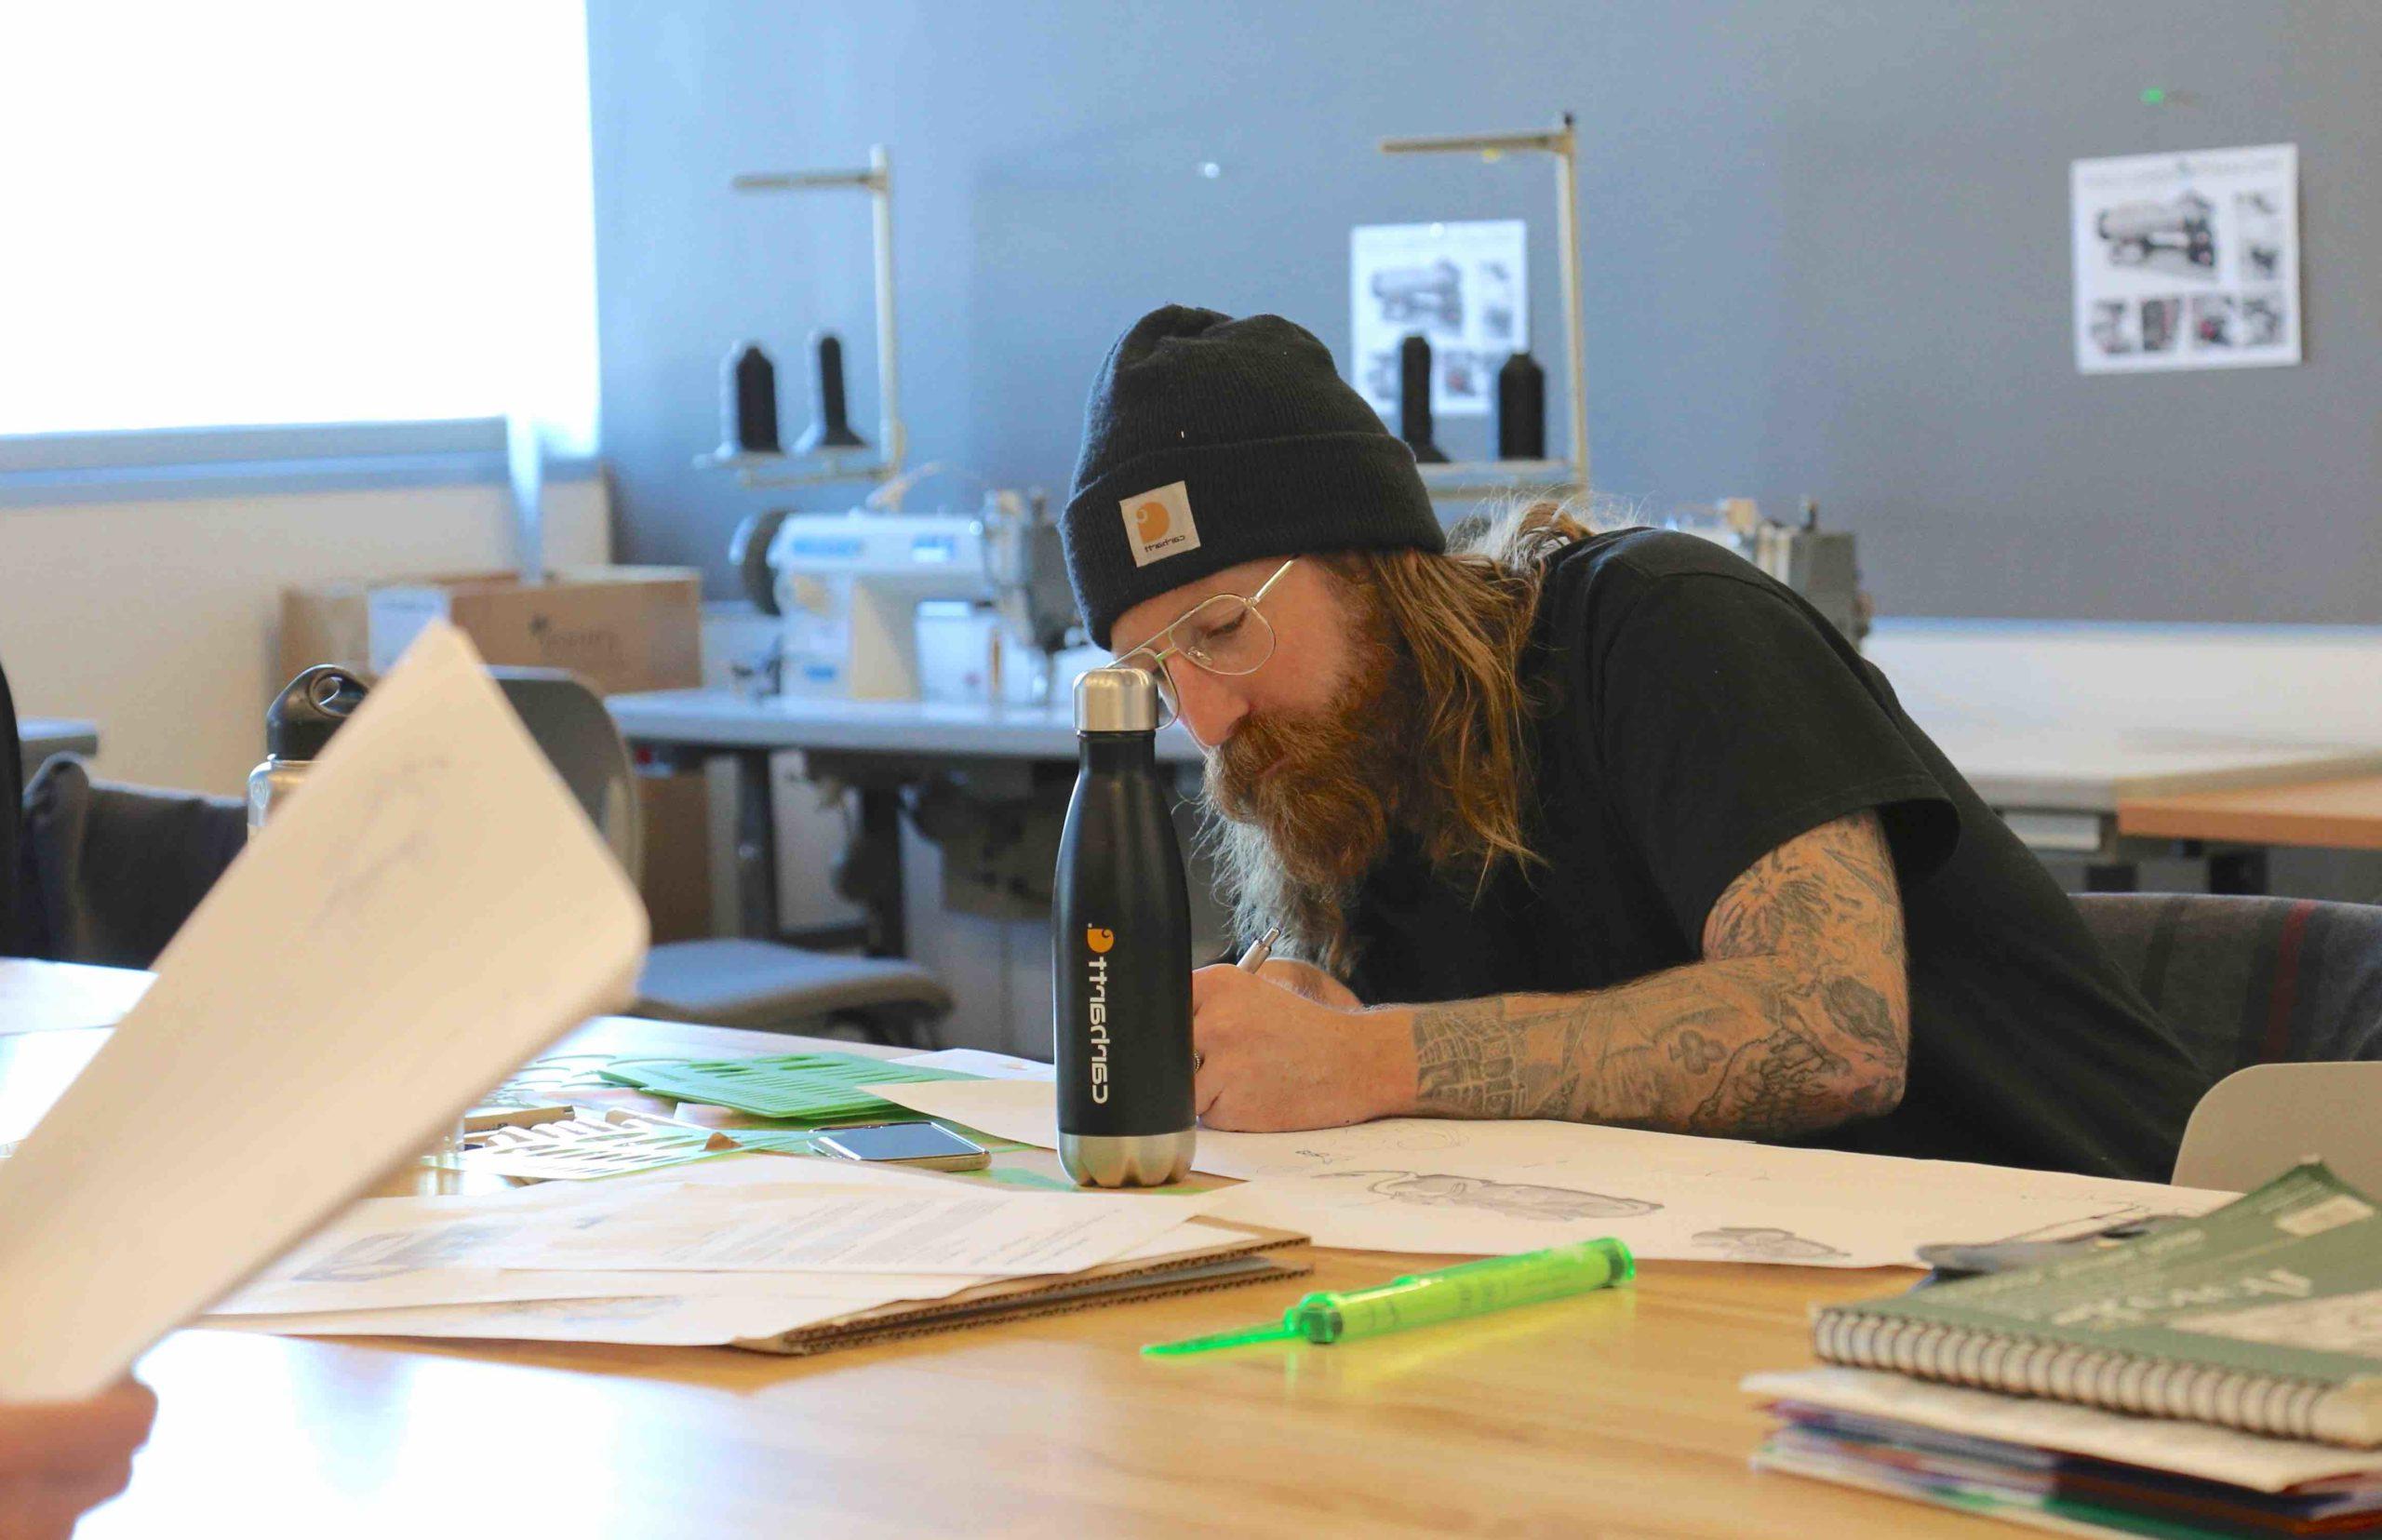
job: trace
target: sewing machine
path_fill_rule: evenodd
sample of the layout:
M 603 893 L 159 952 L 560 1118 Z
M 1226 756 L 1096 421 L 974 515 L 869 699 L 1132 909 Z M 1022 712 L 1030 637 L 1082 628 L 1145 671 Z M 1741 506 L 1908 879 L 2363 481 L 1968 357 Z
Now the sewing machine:
M 780 617 L 780 634 L 769 665 L 773 693 L 863 700 L 916 700 L 925 692 L 917 641 L 919 607 L 933 601 L 989 603 L 1016 651 L 1037 656 L 1041 671 L 1030 694 L 1037 703 L 1049 698 L 1055 657 L 1065 647 L 1077 619 L 1057 532 L 1038 495 L 999 489 L 987 495 L 981 516 L 854 513 L 763 516 L 741 531 L 732 554 L 760 608 Z M 989 685 L 993 699 L 1004 697 L 997 676 Z
M 982 601 L 991 597 L 984 524 L 974 516 L 954 515 L 790 514 L 778 522 L 766 546 L 770 590 L 781 625 L 781 689 L 789 695 L 869 700 L 916 700 L 921 693 L 917 623 L 919 605 L 933 600 Z
M 1670 527 L 1700 535 L 1733 549 L 1762 570 L 1802 596 L 1858 649 L 1868 634 L 1874 612 L 1870 596 L 1861 588 L 1853 532 L 1819 529 L 1816 503 L 1809 497 L 1802 500 L 1800 523 L 1789 525 L 1762 516 L 1752 499 L 1731 498 L 1715 504 L 1710 515 L 1674 516 Z

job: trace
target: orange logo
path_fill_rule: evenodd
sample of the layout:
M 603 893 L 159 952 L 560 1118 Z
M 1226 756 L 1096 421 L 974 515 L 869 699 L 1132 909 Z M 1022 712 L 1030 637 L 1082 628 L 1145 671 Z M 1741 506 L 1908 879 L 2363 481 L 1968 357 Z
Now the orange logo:
M 1086 944 L 1094 955 L 1104 955 L 1109 952 L 1114 945 L 1115 938 L 1112 931 L 1104 928 L 1088 927 L 1085 933 Z
M 1139 538 L 1145 546 L 1164 538 L 1169 531 L 1171 521 L 1169 511 L 1163 504 L 1156 501 L 1149 501 L 1142 503 L 1135 511 L 1136 530 Z

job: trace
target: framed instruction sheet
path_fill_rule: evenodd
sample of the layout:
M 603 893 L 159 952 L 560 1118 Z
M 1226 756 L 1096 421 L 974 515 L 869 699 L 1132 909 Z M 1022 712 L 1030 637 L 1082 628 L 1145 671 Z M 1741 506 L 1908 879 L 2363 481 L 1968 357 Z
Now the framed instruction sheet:
M 1510 354 L 1529 348 L 1525 222 L 1513 220 L 1356 226 L 1351 234 L 1351 382 L 1385 422 L 1396 422 L 1400 391 L 1398 350 L 1406 335 L 1422 334 L 1434 348 L 1432 405 L 1438 418 L 1488 415 L 1497 372 Z
M 2287 144 L 2073 161 L 2071 167 L 2075 352 L 2081 373 L 2293 365 L 2302 361 L 2296 146 Z

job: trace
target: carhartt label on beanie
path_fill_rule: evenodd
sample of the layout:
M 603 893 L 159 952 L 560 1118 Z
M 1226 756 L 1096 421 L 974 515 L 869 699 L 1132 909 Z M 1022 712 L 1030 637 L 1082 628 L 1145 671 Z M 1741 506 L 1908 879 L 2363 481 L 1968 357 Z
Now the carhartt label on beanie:
M 1186 483 L 1179 480 L 1166 486 L 1120 500 L 1119 509 L 1127 524 L 1129 539 L 1136 567 L 1145 567 L 1154 562 L 1198 550 L 1201 543 L 1189 502 Z
M 1073 492 L 1061 523 L 1070 577 L 1091 639 L 1107 648 L 1114 621 L 1132 606 L 1243 562 L 1340 549 L 1411 547 L 1443 551 L 1445 538 L 1408 449 L 1339 376 L 1329 351 L 1309 332 L 1276 315 L 1232 317 L 1211 311 L 1170 305 L 1142 317 L 1114 345 L 1092 386 Z

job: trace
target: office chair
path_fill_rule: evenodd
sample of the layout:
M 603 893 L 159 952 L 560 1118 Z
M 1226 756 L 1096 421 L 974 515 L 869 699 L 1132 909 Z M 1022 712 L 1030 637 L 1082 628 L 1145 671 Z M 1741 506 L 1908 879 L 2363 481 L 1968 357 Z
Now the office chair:
M 2240 1191 L 2278 1175 L 2300 1156 L 2322 1153 L 2353 1179 L 2382 1172 L 2382 1138 L 2373 1117 L 2382 1086 L 2382 906 L 2273 897 L 2197 894 L 2084 894 L 2075 900 L 2095 939 L 2165 1020 L 2215 1084 L 2195 1110 L 2184 1132 L 2174 1177 L 2178 1184 Z
M 20 942 L 25 955 L 51 960 L 147 969 L 246 844 L 246 806 L 240 799 L 95 781 L 80 756 L 60 755 L 46 762 L 24 792 L 21 830 L 25 880 L 20 891 Z
M 2382 906 L 2264 896 L 2198 894 L 2081 894 L 2075 901 L 2095 940 L 2175 1031 L 2213 1081 L 2248 1065 L 2268 1062 L 2382 1060 Z
M 22 781 L 25 772 L 18 720 L 5 669 L 0 667 L 0 957 L 21 955 L 25 947 L 20 916 L 24 911 L 20 858 Z
M 876 1040 L 930 1048 L 930 1029 L 951 1008 L 950 993 L 926 971 L 904 959 L 864 958 L 816 952 L 761 939 L 722 937 L 656 944 L 649 953 L 634 1013 L 653 1018 L 779 1032 L 816 1030 L 823 1022 L 850 1024 Z M 605 837 L 634 881 L 642 872 L 642 837 L 633 757 L 596 693 L 582 680 L 563 670 L 499 666 L 490 671 L 525 725 Z

